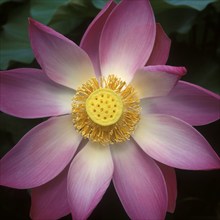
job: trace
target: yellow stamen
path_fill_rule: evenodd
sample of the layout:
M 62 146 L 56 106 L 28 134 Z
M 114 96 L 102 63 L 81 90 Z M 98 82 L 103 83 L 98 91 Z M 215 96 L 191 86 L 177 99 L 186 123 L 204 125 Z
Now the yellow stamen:
M 112 90 L 104 88 L 101 88 L 96 90 L 92 93 L 90 95 L 87 99 L 86 102 L 86 111 L 91 120 L 97 124 L 103 126 L 108 126 L 114 124 L 118 121 L 122 114 L 123 110 L 123 104 L 121 99 L 119 95 L 118 95 Z
M 72 111 L 73 123 L 77 131 L 82 134 L 83 137 L 104 145 L 111 144 L 128 140 L 140 118 L 140 102 L 133 87 L 127 84 L 113 75 L 110 75 L 106 78 L 101 78 L 99 83 L 94 77 L 81 86 L 77 91 L 72 103 Z

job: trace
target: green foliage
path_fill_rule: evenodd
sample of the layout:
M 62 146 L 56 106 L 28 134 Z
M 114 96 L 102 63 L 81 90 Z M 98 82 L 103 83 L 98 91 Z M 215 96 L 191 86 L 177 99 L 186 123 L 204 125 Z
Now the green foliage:
M 10 1 L 5 1 L 1 0 L 0 5 L 0 11 L 3 16 L 3 18 L 6 22 L 2 24 L 0 31 L 0 69 L 6 69 L 15 62 L 30 63 L 32 62 L 34 58 L 30 45 L 28 35 L 28 17 L 31 17 L 43 23 L 52 27 L 63 34 L 69 34 L 72 30 L 78 26 L 84 21 L 95 16 L 99 12 L 92 5 L 88 0 L 43 0 L 17 1 L 16 2 Z
M 96 8 L 101 9 L 103 8 L 108 1 L 106 0 L 92 0 L 92 3 Z
M 91 0 L 93 5 L 97 8 L 100 9 L 101 9 L 107 4 L 108 0 Z M 119 0 L 115 0 L 116 3 L 119 3 L 121 1 Z
M 0 0 L 0 4 L 10 1 L 11 0 Z
M 187 6 L 195 9 L 199 11 L 204 10 L 207 5 L 216 1 L 217 0 L 165 0 L 163 1 L 171 5 L 176 6 Z
M 167 64 L 177 66 L 185 66 L 188 71 L 187 75 L 182 79 L 187 81 L 192 82 L 218 93 L 220 93 L 219 81 L 220 65 L 220 56 L 219 29 L 220 19 L 219 15 L 220 11 L 220 0 L 150 0 L 156 17 L 156 21 L 160 23 L 172 41 L 169 59 Z M 27 66 L 35 68 L 36 62 L 32 62 L 34 58 L 30 45 L 28 34 L 28 17 L 31 17 L 53 28 L 78 43 L 83 33 L 91 21 L 109 0 L 0 0 L 0 12 L 1 16 L 0 27 L 0 70 Z M 220 216 L 219 209 L 219 200 L 218 196 L 220 192 L 218 171 L 203 172 L 194 176 L 194 172 L 177 170 L 178 183 L 178 192 L 177 209 L 173 215 L 168 214 L 165 220 L 193 219 L 215 219 Z M 22 136 L 35 126 L 46 119 L 19 119 L 0 112 L 0 136 L 1 142 L 0 157 L 6 154 L 18 141 Z M 12 191 L 7 188 L 3 188 L 1 195 L 2 204 L 0 204 L 2 219 L 27 219 L 30 206 L 30 202 L 29 195 L 22 190 Z M 128 219 L 122 207 L 114 190 L 110 186 L 110 190 L 89 219 Z M 207 139 L 219 154 L 219 121 L 198 129 Z M 23 193 L 26 199 L 23 201 L 20 193 Z M 61 219 L 71 219 L 70 216 Z M 199 184 L 202 182 L 206 184 Z
M 9 66 L 11 61 L 14 61 L 26 63 L 30 63 L 34 58 L 33 54 L 31 50 L 28 35 L 28 17 L 32 17 L 37 20 L 47 25 L 51 18 L 59 6 L 66 1 L 60 0 L 46 0 L 48 1 L 40 0 L 32 0 L 27 2 L 21 2 L 19 5 L 19 2 L 6 2 L 1 8 L 8 6 L 9 10 L 9 13 L 3 11 L 5 17 L 7 17 L 7 22 L 3 25 L 0 34 L 1 42 L 0 61 L 1 59 L 0 65 L 1 69 L 5 69 Z
M 168 35 L 174 32 L 182 33 L 186 33 L 190 30 L 194 23 L 196 17 L 198 13 L 197 11 L 191 8 L 171 8 L 158 13 L 156 18 L 158 23 L 159 21 Z
M 49 24 L 52 27 L 63 34 L 70 34 L 70 33 L 73 29 L 77 27 L 85 21 L 93 17 L 98 13 L 97 9 L 94 8 L 89 4 L 84 1 L 77 0 L 73 0 L 66 4 L 61 6 L 56 12 L 52 18 Z
M 48 24 L 52 17 L 55 13 L 56 11 L 59 7 L 67 2 L 66 0 L 31 0 L 31 2 L 30 13 L 32 17 L 40 22 L 47 24 Z
M 173 32 L 183 33 L 187 33 L 192 27 L 194 24 L 195 19 L 199 12 L 203 10 L 207 7 L 207 5 L 211 3 L 216 2 L 216 0 L 163 0 L 152 0 L 151 3 L 158 22 L 161 23 L 167 34 L 168 33 L 169 34 Z
M 217 38 L 220 7 L 220 1 L 212 0 L 150 0 L 156 17 L 156 21 L 160 23 L 166 32 L 172 39 L 172 48 L 168 64 L 173 65 L 182 65 L 186 66 L 189 72 L 185 79 L 220 93 L 217 78 L 220 66 L 218 61 L 220 57 L 220 51 L 219 44 L 215 44 Z M 0 0 L 1 25 L 0 34 L 1 42 L 0 47 L 0 68 L 4 69 L 26 65 L 30 65 L 34 58 L 30 45 L 28 35 L 28 18 L 29 16 L 45 24 L 50 26 L 61 33 L 68 36 L 78 44 L 83 33 L 91 20 L 109 0 L 14 0 Z
M 30 5 L 28 4 L 20 5 L 19 4 L 16 8 L 12 8 L 9 14 L 8 13 L 8 18 L 7 23 L 3 26 L 1 31 L 0 34 L 1 41 L 0 56 L 0 63 L 1 69 L 6 69 L 9 65 L 11 60 L 12 61 L 24 62 L 28 63 L 32 61 L 33 59 L 33 55 L 31 49 L 30 51 L 30 46 L 28 38 L 28 22 L 27 17 L 29 17 L 29 13 Z

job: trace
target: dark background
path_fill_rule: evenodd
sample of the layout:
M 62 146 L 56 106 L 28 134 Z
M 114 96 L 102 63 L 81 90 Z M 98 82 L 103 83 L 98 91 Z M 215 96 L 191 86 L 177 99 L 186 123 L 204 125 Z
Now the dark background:
M 220 1 L 208 0 L 193 0 L 189 1 L 181 0 L 151 0 L 152 5 L 155 13 L 156 20 L 160 22 L 172 41 L 170 56 L 167 65 L 186 66 L 188 73 L 183 79 L 197 84 L 217 93 L 220 93 L 220 84 L 219 80 L 220 70 Z M 0 12 L 1 16 L 0 25 L 0 66 L 1 70 L 19 67 L 38 67 L 30 48 L 27 31 L 27 18 L 30 16 L 39 21 L 52 27 L 77 43 L 79 42 L 87 26 L 107 1 L 108 0 L 72 0 L 68 1 L 62 0 L 16 0 L 12 1 L 6 0 L 0 0 Z M 176 170 L 178 187 L 178 193 L 176 209 L 174 214 L 167 214 L 166 220 L 215 220 L 220 219 L 220 171 L 192 171 Z M 0 187 L 0 215 L 1 219 L 10 220 L 29 220 L 30 198 L 28 190 L 18 190 L 5 187 Z M 33 127 L 46 119 L 36 119 L 30 120 L 17 118 L 0 113 L 0 141 L 1 145 L 0 152 L 1 157 L 14 146 L 23 135 Z M 91 220 L 129 219 L 126 214 L 116 194 L 112 185 L 111 185 L 104 196 L 100 203 L 89 218 Z M 220 140 L 219 135 L 220 121 L 197 128 L 213 147 L 216 152 L 220 155 Z M 71 219 L 71 215 L 62 219 Z

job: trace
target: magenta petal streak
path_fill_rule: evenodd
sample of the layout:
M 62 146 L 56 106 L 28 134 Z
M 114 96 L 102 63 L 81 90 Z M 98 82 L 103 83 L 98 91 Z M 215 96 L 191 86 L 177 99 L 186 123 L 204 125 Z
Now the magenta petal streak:
M 82 39 L 80 45 L 81 48 L 86 51 L 93 63 L 94 69 L 95 69 L 95 73 L 97 77 L 101 76 L 100 64 L 99 57 L 99 52 L 98 54 L 99 48 L 99 42 L 101 33 L 104 25 L 109 15 L 112 11 L 113 9 L 116 5 L 116 3 L 111 0 L 106 5 L 95 18 L 89 26 L 84 34 Z
M 110 15 L 107 20 L 104 26 L 100 40 L 100 61 L 102 74 L 105 76 L 111 74 L 115 74 L 119 77 L 128 82 L 130 82 L 136 70 L 144 66 L 149 58 L 153 48 L 156 32 L 156 26 L 153 13 L 150 5 L 149 1 L 130 1 L 124 0 L 115 7 Z
M 104 146 L 90 142 L 88 142 L 84 148 L 78 153 L 72 162 L 69 170 L 67 184 L 68 197 L 72 215 L 73 219 L 80 220 L 87 219 L 88 217 L 99 202 L 104 194 L 109 185 L 112 178 L 113 170 L 113 164 L 109 147 L 108 146 Z
M 154 219 L 161 220 L 165 218 L 167 207 L 167 192 L 165 182 L 162 174 L 160 170 L 154 161 L 148 156 L 131 140 L 131 141 L 113 146 L 111 148 L 114 164 L 114 170 L 113 181 L 115 188 L 123 206 L 127 213 L 130 219 L 136 219 L 147 220 Z
M 2 111 L 8 114 L 23 118 L 33 118 L 53 116 L 59 115 L 66 114 L 71 112 L 71 102 L 72 98 L 75 93 L 74 90 L 68 88 L 55 83 L 47 77 L 45 73 L 42 72 L 42 70 L 27 68 L 20 69 L 15 69 L 7 71 L 0 71 L 0 86 L 1 90 L 0 97 L 0 107 Z
M 62 35 L 58 33 L 52 29 L 32 19 L 29 20 L 30 23 L 29 28 L 31 45 L 36 58 L 38 62 L 41 66 L 43 70 L 51 79 L 60 84 L 74 89 L 77 89 L 79 85 L 83 83 L 90 78 L 94 76 L 94 72 L 92 64 L 87 54 L 78 46 L 73 42 Z
M 164 96 L 168 94 L 171 91 L 178 81 L 180 77 L 186 73 L 186 69 L 183 67 L 175 67 L 163 65 L 159 65 L 155 66 L 147 66 L 141 69 L 137 70 L 131 83 L 134 87 L 138 93 L 139 98 L 143 98 L 160 96 Z
M 31 190 L 31 198 L 32 202 L 30 215 L 33 220 L 45 220 L 43 219 L 53 220 L 58 219 L 69 214 L 70 210 L 67 198 L 67 174 L 69 167 L 68 165 L 59 175 L 49 182 L 43 185 L 38 187 Z
M 160 168 L 162 172 L 165 179 L 166 184 L 167 188 L 168 196 L 168 206 L 167 211 L 171 213 L 173 213 L 175 209 L 176 205 L 177 191 L 177 184 L 175 170 L 174 168 L 167 166 L 158 162 L 157 163 L 157 164 Z
M 23 118 L 29 118 L 52 117 L 30 130 L 0 161 L 0 185 L 21 189 L 32 189 L 32 203 L 30 216 L 34 220 L 55 220 L 71 213 L 73 220 L 86 220 L 102 198 L 112 180 L 122 205 L 131 220 L 164 220 L 167 211 L 173 213 L 176 205 L 177 189 L 176 175 L 174 168 L 193 170 L 220 169 L 220 159 L 202 135 L 191 126 L 202 125 L 216 121 L 220 118 L 220 96 L 213 93 L 203 88 L 180 80 L 186 73 L 186 68 L 166 65 L 169 54 L 171 41 L 160 25 L 155 23 L 155 19 L 149 0 L 122 0 L 118 4 L 110 0 L 88 27 L 79 46 L 54 30 L 30 18 L 29 23 L 30 42 L 37 61 L 42 69 L 24 68 L 5 71 L 0 71 L 0 110 L 8 114 Z M 133 130 L 128 140 L 119 144 L 112 133 L 112 146 L 102 145 L 89 139 L 82 141 L 82 136 L 77 132 L 75 127 L 80 127 L 84 137 L 92 132 L 103 137 L 103 143 L 106 136 L 103 126 L 95 125 L 96 130 L 89 130 L 89 119 L 82 117 L 79 122 L 75 122 L 71 114 L 79 110 L 72 109 L 72 99 L 77 89 L 79 96 L 86 93 L 84 102 L 93 90 L 93 86 L 82 86 L 92 77 L 105 77 L 112 74 L 134 87 L 140 100 L 141 113 L 140 120 L 135 126 L 135 130 L 131 129 L 129 122 L 132 118 L 127 114 L 125 122 L 121 129 L 116 126 L 115 135 L 127 133 L 127 129 Z M 130 97 L 126 89 L 123 93 L 123 112 L 128 110 L 125 104 Z M 104 101 L 112 112 L 117 112 L 113 109 L 113 104 Z M 85 91 L 78 90 L 81 85 Z M 111 133 L 113 124 L 108 128 Z M 120 86 L 116 84 L 118 91 Z
M 82 138 L 79 134 L 75 132 L 73 126 L 70 115 L 67 115 L 49 119 L 34 128 L 30 131 L 4 156 L 0 162 L 1 169 L 0 176 L 0 184 L 5 186 L 24 189 L 36 187 L 48 182 L 60 173 L 71 160 Z
M 156 160 L 169 166 L 178 168 L 183 169 L 196 170 L 200 170 L 215 169 L 220 168 L 220 160 L 219 158 L 206 140 L 198 131 L 188 124 L 181 120 L 171 116 L 165 115 L 159 115 L 155 114 L 142 117 L 133 136 L 135 140 L 146 153 Z
M 211 91 L 205 89 L 199 86 L 183 81 L 179 81 L 177 85 L 173 89 L 168 96 L 161 97 L 148 99 L 144 99 L 140 102 L 142 102 L 142 110 L 143 114 L 157 113 L 161 114 L 165 114 L 174 116 L 183 120 L 194 126 L 204 125 L 215 121 L 220 118 L 220 96 L 211 92 Z
M 171 42 L 171 41 L 164 31 L 160 24 L 157 23 L 156 26 L 156 37 L 154 47 L 150 57 L 147 63 L 147 65 L 162 65 L 166 64 L 166 63 L 168 59 L 170 50 Z

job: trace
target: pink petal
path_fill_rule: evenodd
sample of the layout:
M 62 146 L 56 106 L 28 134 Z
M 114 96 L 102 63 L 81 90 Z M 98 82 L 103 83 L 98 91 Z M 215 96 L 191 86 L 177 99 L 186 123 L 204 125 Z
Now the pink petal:
M 1 81 L 0 79 L 1 94 L 0 92 L 1 111 L 18 117 L 27 118 L 32 118 L 54 116 L 62 114 L 66 114 L 71 112 L 71 100 L 75 92 L 73 90 L 55 83 L 48 78 L 42 71 L 37 69 L 24 68 L 22 69 L 17 69 L 6 71 L 1 71 L 0 73 Z
M 109 15 L 115 6 L 117 4 L 111 0 L 106 5 L 100 12 L 96 17 L 91 23 L 87 29 L 81 41 L 80 46 L 80 47 L 86 51 L 90 58 L 92 60 L 96 75 L 99 76 L 101 75 L 100 65 L 99 58 L 99 42 L 101 33 L 104 25 Z
M 112 177 L 113 169 L 113 164 L 110 151 L 108 146 L 102 146 L 94 143 L 88 142 L 88 144 L 77 154 L 72 163 L 68 174 L 67 185 L 68 197 L 72 215 L 74 219 L 87 219 L 87 218 L 99 202 L 109 185 Z
M 31 212 L 30 214 L 32 219 L 41 220 L 47 219 L 50 220 L 55 219 L 59 219 L 64 216 L 68 215 L 70 212 L 70 210 L 67 198 L 67 174 L 69 166 L 64 171 L 62 171 L 59 175 L 49 182 L 39 187 L 32 189 L 31 194 L 32 204 L 31 208 Z
M 163 65 L 161 65 L 156 66 L 148 66 L 141 69 L 137 70 L 131 83 L 138 93 L 139 97 L 139 98 L 143 98 L 159 96 L 164 96 L 168 94 L 176 84 L 180 77 L 184 74 L 185 74 L 186 70 L 184 67 L 175 67 Z
M 171 115 L 181 119 L 192 125 L 202 125 L 210 123 L 215 121 L 220 118 L 220 95 L 215 94 L 210 91 L 196 85 L 187 82 L 179 81 L 175 88 L 171 92 L 168 96 L 156 98 L 142 100 L 142 107 L 144 113 L 155 113 Z
M 7 153 L 0 162 L 1 167 L 0 178 L 0 184 L 6 186 L 16 188 L 33 188 L 48 182 L 60 173 L 66 166 L 72 158 L 81 140 L 81 136 L 76 132 L 72 123 L 71 116 L 67 115 L 49 119 L 34 128 L 23 137 L 14 148 Z
M 154 161 L 149 157 L 132 141 L 128 141 L 128 142 L 114 146 L 113 145 L 111 149 L 113 157 L 114 167 L 113 181 L 115 188 L 123 206 L 127 213 L 130 219 L 144 220 L 151 219 L 159 220 L 165 218 L 167 207 L 167 196 L 166 185 L 162 174 L 160 170 Z
M 155 21 L 152 9 L 150 5 L 149 1 L 145 0 L 141 1 L 134 1 L 124 0 L 116 6 L 107 20 L 102 33 L 100 40 L 100 56 L 101 70 L 103 75 L 105 76 L 110 74 L 114 74 L 130 83 L 133 75 L 137 69 L 143 67 L 147 61 L 150 55 L 153 48 L 155 37 L 156 32 L 156 28 Z
M 60 84 L 71 88 L 75 89 L 90 78 L 94 76 L 94 72 L 91 61 L 86 53 L 79 47 L 74 43 L 52 29 L 32 19 L 29 19 L 30 24 L 29 28 L 31 45 L 38 63 L 40 64 L 43 70 L 51 79 Z
M 206 170 L 211 169 L 220 168 L 220 161 L 218 157 L 204 137 L 188 124 L 181 120 L 171 116 L 165 115 L 150 115 L 142 117 L 133 136 L 136 141 L 146 153 L 152 157 L 160 162 L 172 167 L 183 169 L 196 170 Z
M 176 178 L 175 169 L 174 169 L 170 167 L 165 165 L 158 162 L 157 164 L 160 168 L 162 172 L 165 179 L 167 188 L 168 196 L 168 207 L 167 211 L 171 213 L 173 213 L 175 209 L 176 205 L 177 191 L 177 185 Z
M 156 25 L 156 37 L 154 47 L 150 57 L 147 63 L 147 65 L 162 65 L 166 64 L 167 61 L 169 56 L 171 41 L 164 31 L 160 24 L 158 22 Z

